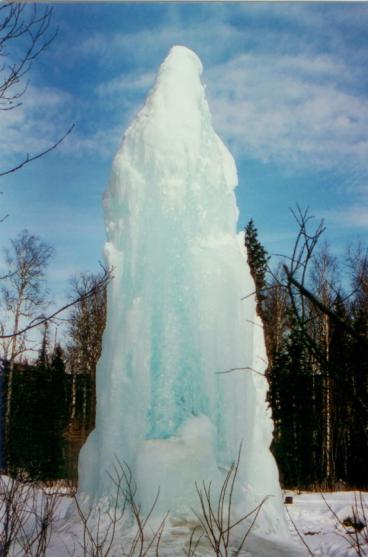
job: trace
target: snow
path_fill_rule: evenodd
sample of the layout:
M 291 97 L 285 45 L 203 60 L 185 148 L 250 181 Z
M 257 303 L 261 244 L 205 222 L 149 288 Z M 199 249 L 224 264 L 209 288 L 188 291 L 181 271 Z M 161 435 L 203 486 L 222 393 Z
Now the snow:
M 192 506 L 198 510 L 196 483 L 211 482 L 214 497 L 218 496 L 226 474 L 243 446 L 233 497 L 234 517 L 251 511 L 266 497 L 254 531 L 259 536 L 288 535 L 276 464 L 269 450 L 273 425 L 266 399 L 268 384 L 263 375 L 267 365 L 262 325 L 256 313 L 255 287 L 236 229 L 238 211 L 233 190 L 237 184 L 236 166 L 231 154 L 213 129 L 210 112 L 201 80 L 202 65 L 196 54 L 185 47 L 174 46 L 160 68 L 155 84 L 144 105 L 127 131 L 113 163 L 112 174 L 104 199 L 107 240 L 105 251 L 107 264 L 113 268 L 114 279 L 108 287 L 107 318 L 102 354 L 97 371 L 97 408 L 96 427 L 81 451 L 79 466 L 79 494 L 95 503 L 106 497 L 113 498 L 110 476 L 117 462 L 126 463 L 137 485 L 137 496 L 143 512 L 148 512 L 158 492 L 159 497 L 152 514 L 158 521 L 170 510 L 170 521 L 177 515 L 193 521 Z M 221 373 L 233 368 L 244 368 L 233 373 Z
M 342 526 L 341 522 L 348 518 L 353 518 L 354 511 L 367 524 L 368 512 L 368 494 L 349 491 L 351 492 L 319 493 L 309 493 L 293 494 L 294 498 L 293 504 L 288 506 L 288 510 L 300 533 L 312 552 L 317 557 L 353 557 L 359 554 L 350 545 L 348 532 L 355 537 L 356 533 L 352 527 Z M 368 545 L 363 543 L 361 555 L 368 556 Z M 368 527 L 360 533 L 368 540 Z M 294 538 L 298 537 L 294 530 Z M 362 498 L 362 505 L 360 499 L 360 494 Z
M 296 533 L 290 519 L 289 526 L 294 542 L 293 547 L 285 541 L 285 537 L 271 534 L 265 539 L 258 540 L 256 532 L 251 538 L 247 539 L 241 557 L 294 557 L 299 554 L 294 548 L 304 548 L 299 536 L 303 537 L 314 557 L 355 557 L 358 553 L 351 548 L 346 533 L 353 531 L 351 527 L 341 527 L 340 521 L 352 516 L 352 508 L 357 503 L 358 513 L 362 514 L 359 494 L 355 492 L 340 492 L 323 494 L 332 511 L 340 518 L 337 520 L 326 504 L 320 493 L 287 493 L 294 498 L 293 504 L 288 506 L 288 511 L 300 535 Z M 58 493 L 53 519 L 47 536 L 48 546 L 44 557 L 66 557 L 72 554 L 76 557 L 91 553 L 85 553 L 83 547 L 84 531 L 82 522 L 76 517 L 70 518 L 70 509 L 73 505 L 73 498 L 67 495 L 68 491 L 57 486 L 42 491 L 26 485 L 24 494 L 21 498 L 24 511 L 22 515 L 23 524 L 19 531 L 19 545 L 12 546 L 9 555 L 23 554 L 21 547 L 25 547 L 24 542 L 28 535 L 35 536 L 35 524 L 41 525 L 39 518 L 46 505 L 45 500 L 47 494 Z M 191 529 L 195 524 L 183 526 L 178 516 L 176 522 L 165 525 L 161 544 L 158 553 L 159 557 L 172 557 L 189 554 L 182 551 L 188 548 Z M 133 532 L 125 531 L 125 536 L 121 537 L 121 531 L 117 527 L 109 556 L 116 557 L 122 554 L 122 546 L 128 554 Z M 215 557 L 203 539 L 198 548 L 197 557 Z M 107 526 L 106 517 L 103 512 L 98 519 L 100 523 L 100 541 Z M 368 494 L 364 493 L 362 500 L 367 518 Z M 152 522 L 150 520 L 146 531 L 145 545 L 148 543 Z M 3 512 L 0 512 L 0 545 L 3 531 L 2 526 Z M 368 545 L 362 545 L 361 555 L 366 556 L 368 552 Z M 0 480 L 2 487 L 11 481 L 3 476 Z M 102 556 L 110 541 L 109 535 L 106 544 L 100 548 Z M 367 538 L 368 529 L 366 528 L 360 533 Z M 156 555 L 154 548 L 147 557 Z M 140 555 L 138 550 L 131 555 Z M 0 499 L 0 510 L 3 508 Z

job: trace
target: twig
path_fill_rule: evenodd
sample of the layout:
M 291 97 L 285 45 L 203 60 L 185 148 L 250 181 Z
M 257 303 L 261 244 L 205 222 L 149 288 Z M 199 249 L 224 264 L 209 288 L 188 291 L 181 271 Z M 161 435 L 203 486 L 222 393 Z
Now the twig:
M 229 369 L 224 371 L 219 371 L 215 373 L 218 374 L 227 374 L 231 373 L 235 371 L 250 371 L 259 375 L 264 378 L 264 374 L 248 366 L 244 367 L 237 367 Z
M 285 505 L 285 508 L 286 510 L 290 520 L 298 536 L 306 548 L 308 552 L 311 557 L 315 557 L 315 556 L 308 545 L 305 541 L 303 537 L 292 518 L 288 508 Z
M 8 175 L 15 172 L 20 169 L 27 164 L 35 160 L 40 158 L 45 155 L 57 148 L 72 131 L 75 126 L 74 122 L 71 127 L 67 131 L 57 142 L 47 149 L 35 155 L 31 156 L 28 153 L 24 160 L 16 166 L 6 171 L 0 172 L 0 177 Z
M 0 335 L 0 339 L 4 339 L 13 338 L 22 334 L 51 320 L 61 313 L 79 302 L 81 302 L 93 296 L 98 289 L 105 287 L 112 278 L 111 271 L 105 269 L 105 276 L 94 286 L 86 293 L 60 308 L 56 311 L 50 315 L 46 316 L 37 317 L 33 320 L 23 329 L 11 334 L 5 335 Z

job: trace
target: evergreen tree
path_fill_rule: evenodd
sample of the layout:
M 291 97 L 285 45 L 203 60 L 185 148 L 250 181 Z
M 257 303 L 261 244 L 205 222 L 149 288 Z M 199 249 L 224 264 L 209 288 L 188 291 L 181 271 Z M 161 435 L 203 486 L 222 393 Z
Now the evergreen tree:
M 264 303 L 265 327 L 270 366 L 267 372 L 270 384 L 269 400 L 273 415 L 275 427 L 272 449 L 278 462 L 284 487 L 335 487 L 339 479 L 351 486 L 363 488 L 367 487 L 368 467 L 368 357 L 367 343 L 368 335 L 368 253 L 360 246 L 349 260 L 352 273 L 353 301 L 348 304 L 338 291 L 337 263 L 325 243 L 311 261 L 311 271 L 305 274 L 305 286 L 311 297 L 304 297 L 301 291 L 291 304 L 282 296 L 286 291 L 278 288 L 284 281 L 276 281 L 276 288 L 267 291 L 267 298 Z
M 366 347 L 355 339 L 351 341 L 350 364 L 350 378 L 352 394 L 352 409 L 350 425 L 350 456 L 349 463 L 350 467 L 349 478 L 353 485 L 363 488 L 367 487 L 368 469 L 368 352 Z M 362 335 L 362 337 L 368 338 L 368 299 L 358 293 L 353 306 L 353 323 L 356 331 Z
M 316 397 L 316 385 L 320 384 L 320 378 L 312 373 L 312 362 L 301 332 L 295 323 L 288 338 L 284 340 L 282 348 L 275 357 L 273 365 L 270 371 L 270 383 L 269 400 L 272 410 L 275 427 L 272 449 L 279 466 L 283 485 L 287 487 L 306 487 L 318 481 L 320 467 L 318 445 L 320 441 L 321 432 L 318 418 L 320 414 L 321 401 L 320 397 Z
M 49 342 L 48 327 L 48 323 L 46 320 L 44 324 L 44 329 L 42 341 L 40 350 L 38 355 L 37 364 L 46 368 L 48 367 L 49 359 Z
M 258 232 L 253 220 L 251 219 L 245 227 L 245 245 L 247 252 L 248 263 L 250 268 L 251 274 L 255 282 L 258 304 L 259 311 L 261 303 L 265 296 L 263 290 L 266 285 L 266 274 L 269 257 L 267 252 L 258 239 Z
M 351 339 L 344 328 L 336 322 L 332 322 L 329 351 L 330 355 L 329 364 L 329 376 L 332 382 L 333 400 L 333 459 L 335 471 L 335 479 L 349 482 L 350 468 L 351 444 L 351 427 L 354 410 L 353 380 L 351 366 Z M 338 293 L 333 305 L 333 309 L 343 322 L 350 320 L 345 304 L 340 293 Z
M 5 435 L 4 424 L 5 412 L 6 390 L 6 379 L 8 371 L 8 362 L 0 357 L 0 472 L 5 468 L 6 461 L 5 460 Z
M 67 419 L 66 384 L 65 366 L 60 347 L 56 347 L 54 354 L 50 357 L 47 348 L 46 334 L 45 333 L 37 361 L 34 366 L 16 364 L 14 378 L 14 404 L 11 423 L 11 442 L 8 446 L 8 463 L 9 469 L 14 475 L 20 470 L 28 473 L 31 477 L 45 480 L 63 477 L 64 473 L 64 435 Z

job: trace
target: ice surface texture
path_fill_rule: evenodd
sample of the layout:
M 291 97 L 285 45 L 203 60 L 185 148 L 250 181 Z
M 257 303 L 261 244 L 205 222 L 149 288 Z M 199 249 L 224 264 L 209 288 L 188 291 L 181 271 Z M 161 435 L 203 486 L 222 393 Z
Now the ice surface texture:
M 236 458 L 242 441 L 243 447 L 234 504 L 251 509 L 266 495 L 271 495 L 262 512 L 267 527 L 280 533 L 285 527 L 276 465 L 269 451 L 272 434 L 272 420 L 266 402 L 267 382 L 262 375 L 267 365 L 262 325 L 257 315 L 254 296 L 240 300 L 255 291 L 243 248 L 236 234 L 237 208 L 233 189 L 238 184 L 234 160 L 212 126 L 210 113 L 201 81 L 202 65 L 195 53 L 185 47 L 175 46 L 159 69 L 156 82 L 143 107 L 126 133 L 113 163 L 112 176 L 104 199 L 107 234 L 105 252 L 108 265 L 113 267 L 114 278 L 108 288 L 107 324 L 103 340 L 103 350 L 97 371 L 97 409 L 96 428 L 82 449 L 79 466 L 80 491 L 97 499 L 109 494 L 112 486 L 107 474 L 116 457 L 128 464 L 138 485 L 138 498 L 144 510 L 150 507 L 160 486 L 160 496 L 154 514 L 184 513 L 197 506 L 196 482 L 213 480 L 215 486 L 222 482 L 224 472 Z M 224 374 L 218 373 L 238 367 L 250 369 Z

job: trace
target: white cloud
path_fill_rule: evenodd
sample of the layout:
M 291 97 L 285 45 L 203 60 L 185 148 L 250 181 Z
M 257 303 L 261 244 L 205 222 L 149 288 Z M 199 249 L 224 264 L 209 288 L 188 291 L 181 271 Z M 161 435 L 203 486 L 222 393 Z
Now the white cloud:
M 23 160 L 27 154 L 33 155 L 47 149 L 65 133 L 71 123 L 69 116 L 70 112 L 68 108 L 71 98 L 68 93 L 55 89 L 30 86 L 21 99 L 22 104 L 13 110 L 2 112 L 0 122 L 0 160 L 1 170 L 5 170 Z
M 215 66 L 207 72 L 208 91 L 216 128 L 226 138 L 238 155 L 244 153 L 264 161 L 272 160 L 284 164 L 313 165 L 317 167 L 329 167 L 344 162 L 365 165 L 368 158 L 368 144 L 366 131 L 368 127 L 368 100 L 353 91 L 348 67 L 331 57 L 287 56 L 268 54 L 242 54 L 223 64 Z
M 142 72 L 146 72 L 148 68 L 152 68 L 152 64 L 159 63 L 173 45 L 184 45 L 197 51 L 202 58 L 215 59 L 233 50 L 236 46 L 244 41 L 244 33 L 221 19 L 214 13 L 214 17 L 204 20 L 200 17 L 189 25 L 184 25 L 182 21 L 167 24 L 153 29 L 146 29 L 132 33 L 113 33 L 107 36 L 100 33 L 96 33 L 86 39 L 79 45 L 75 55 L 80 56 L 92 57 L 96 60 L 96 64 L 104 65 L 114 63 L 119 59 L 128 59 L 129 63 L 142 68 Z M 253 37 L 259 41 L 259 35 L 254 31 L 248 33 L 247 38 Z M 271 31 L 269 35 L 274 35 Z
M 173 44 L 184 44 L 196 50 L 203 60 L 205 68 L 204 76 L 216 128 L 229 144 L 238 158 L 245 154 L 263 161 L 277 161 L 284 165 L 303 165 L 332 168 L 337 163 L 365 166 L 368 154 L 368 102 L 358 91 L 363 69 L 357 64 L 349 64 L 339 51 L 332 54 L 312 54 L 312 49 L 305 39 L 299 40 L 298 32 L 314 29 L 313 40 L 324 30 L 333 35 L 335 30 L 326 25 L 326 15 L 316 7 L 289 4 L 281 6 L 239 4 L 230 10 L 224 5 L 206 12 L 209 16 L 206 23 L 203 15 L 183 26 L 179 6 L 161 27 L 130 33 L 93 34 L 78 45 L 78 57 L 85 56 L 110 67 L 111 76 L 119 58 L 127 59 L 135 70 L 95 85 L 95 100 L 68 99 L 66 94 L 56 90 L 36 89 L 27 92 L 27 103 L 16 112 L 2 118 L 0 148 L 2 153 L 19 155 L 26 152 L 36 152 L 48 147 L 58 134 L 73 118 L 65 118 L 65 114 L 79 113 L 82 120 L 89 117 L 88 111 L 104 111 L 103 105 L 108 105 L 109 117 L 86 129 L 78 126 L 59 151 L 71 155 L 97 154 L 102 157 L 110 157 L 117 147 L 124 128 L 132 118 L 153 81 L 158 64 Z M 333 16 L 334 26 L 343 26 L 348 10 L 328 11 L 328 17 Z M 356 10 L 350 16 L 354 25 L 367 20 L 368 9 Z M 229 14 L 244 18 L 244 27 L 230 23 Z M 282 23 L 281 27 L 266 24 L 273 18 Z
M 153 73 L 167 51 L 174 44 L 185 44 L 198 52 L 205 66 L 204 79 L 207 84 L 210 103 L 216 127 L 238 157 L 245 154 L 263 161 L 277 161 L 284 165 L 332 167 L 337 163 L 365 165 L 368 154 L 366 131 L 368 127 L 368 100 L 358 92 L 365 69 L 358 63 L 350 63 L 346 55 L 347 49 L 336 30 L 345 24 L 343 16 L 348 10 L 331 10 L 325 13 L 317 7 L 287 5 L 276 7 L 268 5 L 234 6 L 231 13 L 244 18 L 244 28 L 229 22 L 227 6 L 211 11 L 205 28 L 203 18 L 188 26 L 180 24 L 180 11 L 168 24 L 157 29 L 132 33 L 116 33 L 108 37 L 97 34 L 87 39 L 80 48 L 85 55 L 94 56 L 98 54 L 101 62 L 113 57 L 128 57 L 135 66 L 134 72 L 116 77 L 106 83 L 99 84 L 96 90 L 100 97 L 109 97 L 109 102 L 121 102 L 130 119 L 138 108 L 143 94 L 145 95 L 153 80 Z M 336 51 L 322 52 L 317 48 L 318 34 L 323 31 L 329 35 L 331 43 L 336 45 Z M 368 10 L 364 9 L 351 16 L 355 24 L 367 20 Z M 266 24 L 273 18 L 282 23 L 281 27 Z M 315 43 L 314 48 L 306 39 L 309 35 Z M 333 25 L 329 27 L 327 19 L 332 17 Z
M 105 83 L 99 84 L 96 90 L 98 96 L 102 97 L 119 94 L 133 93 L 141 93 L 142 91 L 146 91 L 152 86 L 155 76 L 155 72 L 143 72 L 145 73 L 130 75 L 132 74 L 123 74 Z
M 343 209 L 326 211 L 324 215 L 327 225 L 332 227 L 362 230 L 368 230 L 368 203 L 367 202 L 360 204 L 356 203 Z
M 72 123 L 76 123 L 73 131 L 57 149 L 57 153 L 78 158 L 88 155 L 97 155 L 103 158 L 112 156 L 118 145 L 123 133 L 123 122 L 119 125 L 112 125 L 106 122 L 106 126 L 102 125 L 98 127 L 93 125 L 86 130 L 84 122 L 91 110 L 95 109 L 91 101 L 87 102 L 75 97 L 68 93 L 57 89 L 30 87 L 26 92 L 22 100 L 22 105 L 11 111 L 2 112 L 0 122 L 0 171 L 7 170 L 24 160 L 28 153 L 31 156 L 39 153 L 49 148 L 65 133 Z
M 98 156 L 102 158 L 111 158 L 116 151 L 123 135 L 124 126 L 119 124 L 111 126 L 107 121 L 106 127 L 87 132 L 80 131 L 78 127 L 70 134 L 59 148 L 59 152 L 74 157 L 79 158 L 89 156 Z

